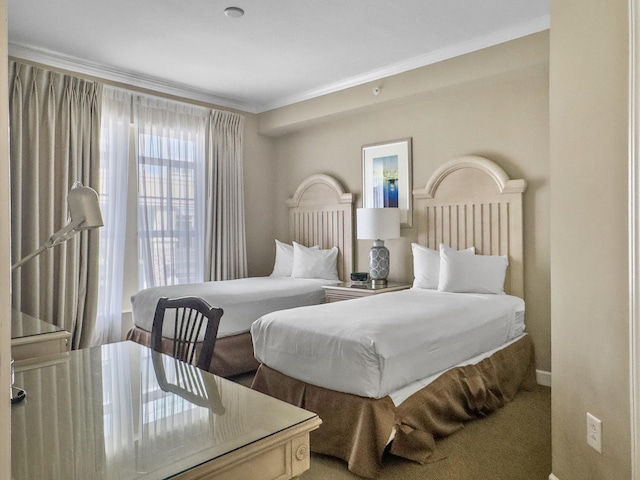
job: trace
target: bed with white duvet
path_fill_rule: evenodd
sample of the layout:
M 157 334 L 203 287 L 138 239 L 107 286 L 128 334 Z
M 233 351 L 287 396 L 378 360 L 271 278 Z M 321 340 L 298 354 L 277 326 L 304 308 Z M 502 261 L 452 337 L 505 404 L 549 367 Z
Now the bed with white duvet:
M 251 327 L 255 355 L 260 364 L 252 385 L 254 389 L 317 413 L 324 423 L 311 436 L 311 451 L 344 459 L 353 473 L 363 477 L 376 478 L 382 465 L 382 456 L 385 451 L 423 463 L 434 453 L 436 439 L 450 434 L 462 427 L 464 422 L 485 415 L 509 402 L 520 388 L 531 388 L 535 381 L 534 351 L 530 336 L 524 332 L 525 306 L 521 298 L 505 294 L 454 293 L 415 288 L 344 301 L 275 312 L 262 316 Z
M 249 331 L 252 323 L 262 315 L 275 311 L 295 307 L 323 303 L 325 299 L 323 287 L 339 281 L 313 278 L 272 277 L 268 276 L 222 281 L 148 288 L 135 294 L 131 299 L 135 326 L 151 332 L 156 305 L 160 297 L 199 296 L 210 304 L 224 309 L 223 320 L 220 324 L 218 338 L 235 335 Z M 168 337 L 172 335 L 173 326 L 168 322 L 163 329 L 163 336 Z
M 516 296 L 485 294 L 460 294 L 413 288 L 406 290 L 347 301 L 280 311 L 262 316 L 251 327 L 255 355 L 258 361 L 288 376 L 328 389 L 371 398 L 381 398 L 410 383 L 454 366 L 463 361 L 504 344 L 523 333 L 524 327 L 524 301 Z
M 141 290 L 131 297 L 134 326 L 128 333 L 127 338 L 142 344 L 149 345 L 155 310 L 159 299 L 163 297 L 172 298 L 187 296 L 201 297 L 211 305 L 224 309 L 218 331 L 214 356 L 210 369 L 214 373 L 223 376 L 232 376 L 255 370 L 258 364 L 254 357 L 252 344 L 249 331 L 252 323 L 258 318 L 268 313 L 303 306 L 322 304 L 325 300 L 324 286 L 338 283 L 337 262 L 338 248 L 322 249 L 316 246 L 306 247 L 296 242 L 288 244 L 276 240 L 276 258 L 273 271 L 270 276 L 166 286 L 153 287 Z M 170 314 L 163 325 L 163 337 L 169 339 L 173 336 L 174 320 Z M 166 348 L 170 348 L 170 341 L 165 339 Z M 202 331 L 200 341 L 205 337 Z

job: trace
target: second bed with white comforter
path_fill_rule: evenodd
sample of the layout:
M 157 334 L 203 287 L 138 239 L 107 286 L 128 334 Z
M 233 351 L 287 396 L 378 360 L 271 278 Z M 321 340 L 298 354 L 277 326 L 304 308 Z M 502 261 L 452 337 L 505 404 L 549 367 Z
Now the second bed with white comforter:
M 223 308 L 224 312 L 218 332 L 218 338 L 221 338 L 249 331 L 251 323 L 262 315 L 273 311 L 306 305 L 323 304 L 325 295 L 322 286 L 339 282 L 324 279 L 308 278 L 272 277 L 253 277 L 233 280 L 148 288 L 139 292 L 132 297 L 133 316 L 135 327 L 151 332 L 155 310 L 160 297 L 198 296 L 204 299 L 212 305 Z M 172 322 L 165 322 L 163 336 L 172 337 L 173 326 Z
M 484 294 L 460 294 L 414 288 L 407 290 L 318 306 L 310 306 L 275 312 L 262 316 L 251 327 L 256 360 L 286 375 L 324 388 L 371 398 L 381 398 L 411 383 L 447 369 L 475 356 L 500 346 L 524 332 L 524 301 L 516 296 Z

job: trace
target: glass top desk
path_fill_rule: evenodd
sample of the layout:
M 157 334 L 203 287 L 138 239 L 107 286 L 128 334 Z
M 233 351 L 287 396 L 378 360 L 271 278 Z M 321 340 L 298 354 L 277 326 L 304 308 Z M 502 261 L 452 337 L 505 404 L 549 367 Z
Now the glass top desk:
M 26 390 L 26 400 L 12 406 L 12 479 L 17 480 L 48 479 L 52 480 L 201 478 L 232 479 L 286 479 L 300 475 L 309 468 L 309 433 L 322 423 L 317 415 L 267 396 L 132 342 L 121 342 L 72 352 L 65 361 L 41 367 L 29 365 L 16 368 L 15 385 Z

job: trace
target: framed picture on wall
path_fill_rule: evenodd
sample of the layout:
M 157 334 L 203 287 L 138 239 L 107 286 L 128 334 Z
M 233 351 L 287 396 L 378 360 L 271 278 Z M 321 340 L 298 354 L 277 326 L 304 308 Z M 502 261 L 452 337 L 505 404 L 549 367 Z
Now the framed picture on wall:
M 412 142 L 411 138 L 402 139 L 362 146 L 363 178 L 363 208 L 400 208 L 401 226 L 406 227 L 412 226 Z

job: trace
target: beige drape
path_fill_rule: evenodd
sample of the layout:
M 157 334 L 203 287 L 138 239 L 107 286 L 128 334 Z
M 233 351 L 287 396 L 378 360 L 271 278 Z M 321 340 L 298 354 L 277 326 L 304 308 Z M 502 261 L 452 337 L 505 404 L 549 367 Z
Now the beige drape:
M 216 110 L 212 110 L 210 117 L 210 129 L 207 165 L 207 196 L 205 210 L 205 261 L 204 280 L 224 280 L 247 277 L 247 273 L 243 173 L 243 137 L 244 117 L 235 113 Z
M 99 176 L 101 84 L 11 61 L 10 65 L 9 82 L 10 106 L 11 219 L 12 263 L 35 250 L 67 223 L 67 194 L 75 181 L 80 181 L 85 185 L 97 189 L 99 185 Z M 95 323 L 97 303 L 99 234 L 97 230 L 86 231 L 31 260 L 12 274 L 12 307 L 59 326 L 72 333 L 73 349 L 89 345 Z

